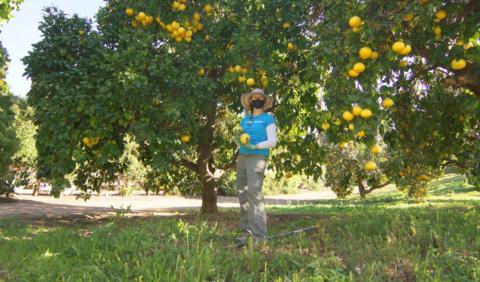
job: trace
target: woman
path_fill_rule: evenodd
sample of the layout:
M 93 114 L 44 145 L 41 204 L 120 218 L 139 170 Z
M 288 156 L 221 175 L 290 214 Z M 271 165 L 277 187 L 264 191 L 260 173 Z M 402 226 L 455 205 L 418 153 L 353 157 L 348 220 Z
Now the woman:
M 265 95 L 263 89 L 255 89 L 251 92 L 242 94 L 241 99 L 241 103 L 248 113 L 242 120 L 240 124 L 244 132 L 250 135 L 250 143 L 244 145 L 240 145 L 240 153 L 238 158 L 236 171 L 237 173 L 236 186 L 238 190 L 241 211 L 240 214 L 240 226 L 245 231 L 244 235 L 236 239 L 237 245 L 244 245 L 250 235 L 254 235 L 254 241 L 257 242 L 267 238 L 267 226 L 264 199 L 262 192 L 262 188 L 267 161 L 269 154 L 269 149 L 275 147 L 277 140 L 275 118 L 266 112 L 273 106 L 273 97 Z

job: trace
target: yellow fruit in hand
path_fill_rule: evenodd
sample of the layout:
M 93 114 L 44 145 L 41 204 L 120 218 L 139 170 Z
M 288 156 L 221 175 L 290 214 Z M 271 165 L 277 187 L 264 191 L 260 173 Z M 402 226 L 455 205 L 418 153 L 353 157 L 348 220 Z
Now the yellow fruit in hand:
M 364 130 L 360 130 L 362 131 L 357 132 L 357 136 L 361 138 L 365 137 L 366 134 Z
M 133 9 L 129 8 L 126 9 L 126 14 L 129 16 L 133 16 L 135 12 Z
M 371 59 L 375 59 L 374 60 L 378 58 L 379 57 L 379 53 L 377 51 L 373 51 L 371 55 Z
M 190 135 L 186 134 L 183 134 L 180 139 L 182 143 L 187 143 L 189 142 L 191 138 Z
M 352 107 L 352 112 L 354 116 L 360 116 L 362 109 L 360 106 L 356 105 Z
M 360 58 L 365 59 L 367 59 L 371 57 L 372 53 L 373 52 L 371 48 L 367 47 L 363 47 L 359 50 L 359 54 Z
M 350 18 L 349 23 L 350 27 L 355 28 L 355 27 L 359 27 L 362 23 L 362 22 L 361 18 L 357 16 L 354 16 Z
M 463 59 L 458 60 L 454 59 L 451 62 L 451 68 L 454 70 L 461 70 L 465 68 L 467 64 L 467 62 Z
M 251 86 L 250 87 L 254 85 L 255 84 L 255 80 L 252 78 L 247 79 L 247 83 L 246 81 L 247 86 Z
M 344 120 L 349 121 L 353 120 L 354 118 L 353 114 L 351 112 L 347 111 L 345 111 L 342 116 Z
M 353 70 L 349 70 L 348 73 L 349 76 L 352 77 L 358 77 L 359 75 L 359 73 Z
M 401 41 L 399 41 L 395 42 L 392 46 L 392 50 L 397 53 L 398 53 L 404 49 L 405 48 L 405 44 Z
M 365 69 L 365 65 L 363 63 L 359 62 L 360 63 L 356 63 L 353 67 L 353 70 L 356 72 L 360 73 L 364 71 Z
M 387 109 L 392 107 L 394 105 L 394 101 L 390 98 L 387 98 L 383 100 L 382 103 L 382 107 Z
M 446 11 L 441 9 L 442 10 L 438 10 L 435 15 L 436 19 L 439 21 L 441 21 L 446 18 L 447 14 Z
M 246 133 L 243 133 L 240 137 L 240 142 L 245 145 L 249 143 L 251 139 L 250 135 Z
M 410 21 L 412 20 L 414 16 L 413 12 L 410 12 L 402 16 L 403 21 Z
M 406 45 L 405 48 L 402 49 L 399 53 L 404 56 L 409 54 L 411 51 L 412 50 L 411 45 Z
M 365 163 L 364 168 L 364 169 L 368 171 L 372 171 L 377 169 L 377 166 L 375 162 L 373 161 L 369 161 Z
M 324 122 L 326 123 L 323 123 L 321 127 L 322 127 L 322 129 L 326 131 L 327 130 L 330 128 L 330 124 L 328 122 Z
M 139 14 L 138 12 L 137 19 L 137 20 L 142 21 L 146 18 L 146 14 L 144 12 L 140 12 Z
M 375 145 L 372 146 L 370 151 L 374 154 L 379 154 L 381 151 L 380 145 L 379 147 L 376 143 Z
M 360 114 L 361 117 L 366 119 L 370 118 L 373 114 L 371 110 L 369 109 L 363 109 Z
M 287 46 L 288 50 L 292 50 L 295 49 L 295 45 L 293 43 L 289 42 Z

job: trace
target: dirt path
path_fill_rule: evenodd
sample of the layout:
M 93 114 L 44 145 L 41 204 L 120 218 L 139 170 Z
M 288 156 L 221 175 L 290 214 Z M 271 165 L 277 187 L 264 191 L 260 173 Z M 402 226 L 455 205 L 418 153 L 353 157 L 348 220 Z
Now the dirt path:
M 0 217 L 13 216 L 69 215 L 95 214 L 113 213 L 112 206 L 116 209 L 130 207 L 131 211 L 136 212 L 145 212 L 178 211 L 186 209 L 199 209 L 201 206 L 201 198 L 197 197 L 193 198 L 189 197 L 171 196 L 147 196 L 139 195 L 127 197 L 115 196 L 93 196 L 87 202 L 72 196 L 64 196 L 58 199 L 46 196 L 15 195 L 14 199 L 8 199 L 0 198 Z M 299 204 L 312 203 L 320 200 L 331 199 L 335 199 L 335 194 L 330 191 L 321 191 L 319 192 L 308 192 L 292 195 L 265 196 L 266 204 L 271 205 Z M 238 198 L 218 196 L 218 206 L 222 208 L 235 208 L 239 207 Z

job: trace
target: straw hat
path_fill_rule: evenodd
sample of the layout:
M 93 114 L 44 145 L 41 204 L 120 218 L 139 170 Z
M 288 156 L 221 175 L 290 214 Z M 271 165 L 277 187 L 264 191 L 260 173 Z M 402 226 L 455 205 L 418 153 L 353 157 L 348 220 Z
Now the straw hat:
M 266 95 L 262 89 L 257 88 L 250 91 L 252 92 L 245 93 L 241 95 L 241 103 L 245 109 L 250 110 L 251 110 L 251 103 L 250 105 L 251 97 L 255 94 L 259 94 L 263 96 L 265 101 L 265 103 L 263 109 L 265 111 L 269 110 L 273 105 L 273 97 Z

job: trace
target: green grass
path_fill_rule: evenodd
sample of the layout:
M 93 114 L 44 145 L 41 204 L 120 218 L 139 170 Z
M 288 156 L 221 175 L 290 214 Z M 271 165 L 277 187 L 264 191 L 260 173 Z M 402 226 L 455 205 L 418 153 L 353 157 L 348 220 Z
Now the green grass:
M 194 213 L 176 214 L 168 216 L 131 217 L 99 219 L 62 218 L 58 219 L 47 218 L 25 219 L 13 218 L 0 220 L 0 269 L 4 271 L 2 280 L 14 281 L 234 281 L 480 281 L 480 193 L 465 184 L 462 177 L 449 177 L 441 180 L 425 201 L 419 203 L 406 201 L 400 192 L 392 190 L 373 194 L 368 200 L 362 201 L 354 197 L 343 201 L 330 200 L 308 205 L 268 207 L 269 233 L 273 234 L 316 224 L 319 231 L 270 241 L 263 245 L 238 249 L 231 247 L 237 230 L 238 211 L 226 208 L 218 215 L 202 217 Z

